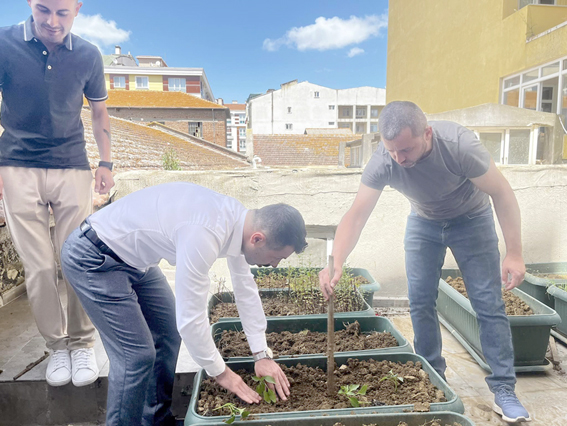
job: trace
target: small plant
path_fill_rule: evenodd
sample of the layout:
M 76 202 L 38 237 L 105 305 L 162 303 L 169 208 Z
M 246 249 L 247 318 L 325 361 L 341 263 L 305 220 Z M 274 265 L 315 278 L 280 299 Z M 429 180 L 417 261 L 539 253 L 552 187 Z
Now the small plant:
M 251 377 L 254 381 L 259 383 L 256 388 L 257 393 L 262 396 L 264 400 L 268 403 L 276 403 L 277 400 L 275 392 L 267 386 L 266 382 L 267 383 L 275 384 L 276 383 L 273 377 L 269 376 L 260 377 L 256 376 Z
M 359 389 L 360 385 L 356 384 L 348 385 L 340 386 L 340 390 L 338 392 L 339 395 L 345 395 L 349 400 L 353 408 L 354 407 L 359 407 L 362 402 L 364 404 L 369 402 L 359 400 L 358 396 L 366 395 L 366 393 L 368 386 L 364 385 Z
M 181 170 L 178 159 L 177 154 L 177 152 L 172 148 L 167 148 L 164 152 L 163 157 L 162 155 L 163 166 L 165 170 L 170 170 L 168 171 L 177 170 Z
M 387 380 L 393 383 L 395 387 L 395 392 L 397 392 L 398 384 L 399 383 L 403 383 L 403 379 L 404 378 L 400 377 L 391 370 L 390 369 L 389 373 L 380 379 L 380 382 Z
M 232 424 L 236 419 L 236 415 L 240 415 L 242 420 L 244 420 L 249 416 L 250 412 L 245 408 L 240 408 L 236 407 L 233 403 L 227 403 L 223 405 L 214 409 L 216 412 L 216 410 L 220 410 L 225 408 L 229 410 L 231 415 L 230 415 L 229 419 L 223 421 L 227 424 Z

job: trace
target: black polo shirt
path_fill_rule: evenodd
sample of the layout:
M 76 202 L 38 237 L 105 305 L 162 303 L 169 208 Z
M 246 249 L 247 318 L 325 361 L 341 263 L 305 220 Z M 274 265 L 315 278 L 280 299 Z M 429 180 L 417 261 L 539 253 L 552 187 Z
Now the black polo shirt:
M 83 96 L 92 101 L 104 101 L 107 97 L 102 58 L 97 47 L 75 35 L 69 34 L 63 43 L 50 52 L 40 40 L 35 38 L 32 31 L 33 20 L 31 16 L 24 24 L 0 28 L 0 88 L 3 97 L 0 120 L 5 132 L 0 136 L 0 166 L 13 166 L 39 168 L 59 168 L 90 169 L 85 147 L 84 130 L 80 115 L 83 104 Z

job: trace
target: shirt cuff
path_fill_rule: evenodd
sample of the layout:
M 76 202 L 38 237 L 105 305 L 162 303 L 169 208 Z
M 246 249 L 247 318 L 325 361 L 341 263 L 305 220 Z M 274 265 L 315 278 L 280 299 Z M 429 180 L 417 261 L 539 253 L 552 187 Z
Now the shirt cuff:
M 221 374 L 225 371 L 225 363 L 220 354 L 218 351 L 213 362 L 204 366 L 203 367 L 207 373 L 210 377 L 215 377 Z
M 255 335 L 247 336 L 247 339 L 252 353 L 256 353 L 264 350 L 268 347 L 265 333 L 260 333 Z

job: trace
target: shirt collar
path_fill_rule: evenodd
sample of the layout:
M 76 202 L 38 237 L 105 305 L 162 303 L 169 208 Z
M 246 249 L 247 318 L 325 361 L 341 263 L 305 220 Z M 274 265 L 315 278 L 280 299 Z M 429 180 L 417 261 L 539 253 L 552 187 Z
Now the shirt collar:
M 33 16 L 30 16 L 25 22 L 23 26 L 24 32 L 24 39 L 27 43 L 35 39 L 33 32 Z M 71 32 L 64 39 L 63 43 L 68 50 L 72 51 L 72 41 Z
M 239 219 L 235 225 L 228 248 L 226 252 L 227 256 L 238 256 L 242 254 L 242 242 L 244 226 L 245 221 L 248 211 L 246 208 L 242 213 Z

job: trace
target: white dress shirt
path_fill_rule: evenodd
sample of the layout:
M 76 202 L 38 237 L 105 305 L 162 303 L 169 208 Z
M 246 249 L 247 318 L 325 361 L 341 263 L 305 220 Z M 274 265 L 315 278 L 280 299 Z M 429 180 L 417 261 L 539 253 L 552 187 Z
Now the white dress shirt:
M 236 199 L 190 183 L 177 182 L 159 185 L 139 190 L 113 203 L 90 216 L 89 221 L 101 240 L 107 244 L 125 263 L 137 269 L 144 270 L 157 265 L 163 258 L 176 267 L 175 286 L 177 327 L 193 359 L 212 376 L 220 375 L 225 369 L 224 361 L 216 348 L 211 334 L 207 312 L 207 301 L 210 288 L 209 270 L 217 258 L 226 257 L 230 272 L 238 311 L 252 352 L 258 352 L 267 348 L 265 333 L 266 322 L 257 287 L 241 249 L 245 217 L 248 210 Z

